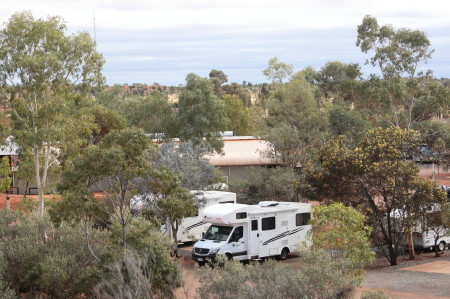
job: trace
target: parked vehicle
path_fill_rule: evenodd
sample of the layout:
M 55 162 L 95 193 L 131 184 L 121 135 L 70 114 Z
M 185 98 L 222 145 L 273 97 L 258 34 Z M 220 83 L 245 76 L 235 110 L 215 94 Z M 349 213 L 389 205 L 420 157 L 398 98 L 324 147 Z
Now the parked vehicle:
M 231 259 L 244 260 L 259 259 L 272 256 L 281 259 L 286 259 L 289 253 L 298 251 L 301 242 L 308 240 L 306 236 L 311 227 L 308 222 L 311 217 L 311 205 L 303 203 L 265 201 L 256 205 L 232 204 L 213 205 L 204 209 L 204 217 L 203 222 L 211 223 L 211 225 L 200 240 L 194 245 L 191 258 L 201 264 L 214 260 L 217 255 L 224 255 Z
M 183 218 L 182 222 L 180 223 L 179 228 L 177 234 L 177 239 L 178 243 L 183 243 L 191 241 L 198 240 L 202 237 L 203 233 L 208 229 L 209 225 L 208 223 L 203 222 L 204 214 L 204 209 L 212 205 L 220 204 L 219 205 L 225 204 L 236 203 L 236 193 L 220 191 L 190 191 L 195 194 L 195 195 L 198 208 L 196 216 Z M 170 230 L 169 230 L 167 225 L 163 224 L 161 228 L 163 232 L 169 234 Z
M 418 232 L 414 232 L 412 233 L 414 244 L 415 249 L 418 250 L 433 250 L 435 245 L 435 241 L 436 233 L 431 230 L 427 230 L 429 231 Z M 450 232 L 446 232 L 448 233 L 441 237 L 440 237 L 437 242 L 438 249 L 441 251 L 445 249 L 450 243 Z
M 212 205 L 230 203 L 236 203 L 236 193 L 220 191 L 190 191 L 194 194 L 198 209 L 196 215 L 192 217 L 187 217 L 183 219 L 179 226 L 177 234 L 177 239 L 178 243 L 183 243 L 200 239 L 209 226 L 208 223 L 203 222 L 204 214 L 204 209 Z M 131 200 L 132 211 L 137 212 L 143 209 L 154 200 L 154 195 L 149 194 L 135 196 Z M 166 224 L 164 224 L 160 227 L 162 232 L 170 235 L 170 227 Z

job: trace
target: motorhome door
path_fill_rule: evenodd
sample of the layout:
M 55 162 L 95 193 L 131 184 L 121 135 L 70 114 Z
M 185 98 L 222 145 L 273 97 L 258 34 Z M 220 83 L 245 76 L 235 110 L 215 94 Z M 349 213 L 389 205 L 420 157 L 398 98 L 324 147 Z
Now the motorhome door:
M 252 256 L 259 255 L 260 249 L 260 235 L 259 220 L 260 219 L 256 218 L 255 219 L 251 219 L 249 235 L 250 235 L 249 242 L 249 246 L 250 256 Z

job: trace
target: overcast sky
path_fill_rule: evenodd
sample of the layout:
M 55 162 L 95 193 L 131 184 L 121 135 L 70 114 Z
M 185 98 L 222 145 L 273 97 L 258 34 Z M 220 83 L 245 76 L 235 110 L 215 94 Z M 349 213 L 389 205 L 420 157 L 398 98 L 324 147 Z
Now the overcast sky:
M 261 83 L 267 81 L 262 74 L 269 58 L 276 56 L 283 62 L 293 64 L 296 72 L 310 65 L 318 70 L 327 62 L 336 60 L 348 63 L 360 63 L 366 75 L 376 70 L 363 64 L 368 56 L 356 48 L 356 28 L 367 14 L 377 17 L 379 24 L 390 24 L 397 28 L 404 27 L 421 30 L 426 32 L 435 51 L 431 60 L 421 69 L 431 69 L 436 77 L 450 77 L 450 2 L 443 0 L 418 1 L 414 0 L 379 0 L 375 1 L 353 0 L 322 0 L 314 1 L 292 0 L 100 0 L 1 0 L 0 20 L 3 25 L 14 12 L 30 10 L 36 18 L 57 15 L 64 17 L 70 32 L 85 30 L 94 35 L 94 13 L 98 49 L 105 57 L 104 73 L 108 84 L 123 83 L 158 83 L 166 85 L 184 84 L 186 76 L 190 71 L 206 77 L 211 69 L 222 69 L 228 76 L 230 82 L 243 82 Z

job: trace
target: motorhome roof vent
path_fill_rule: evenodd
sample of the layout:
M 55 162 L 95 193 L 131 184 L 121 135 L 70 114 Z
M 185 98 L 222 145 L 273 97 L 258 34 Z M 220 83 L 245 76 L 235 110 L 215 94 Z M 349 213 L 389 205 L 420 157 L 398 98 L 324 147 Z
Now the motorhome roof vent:
M 279 205 L 279 203 L 275 201 L 261 201 L 263 202 L 259 202 L 259 206 L 262 207 L 271 207 Z

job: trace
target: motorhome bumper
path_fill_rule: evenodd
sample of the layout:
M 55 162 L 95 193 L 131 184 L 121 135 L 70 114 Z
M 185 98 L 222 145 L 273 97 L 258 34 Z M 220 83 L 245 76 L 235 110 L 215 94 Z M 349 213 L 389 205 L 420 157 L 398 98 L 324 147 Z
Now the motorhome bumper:
M 199 262 L 205 262 L 214 261 L 216 256 L 216 254 L 200 255 L 194 254 L 193 252 L 192 256 L 192 260 Z

